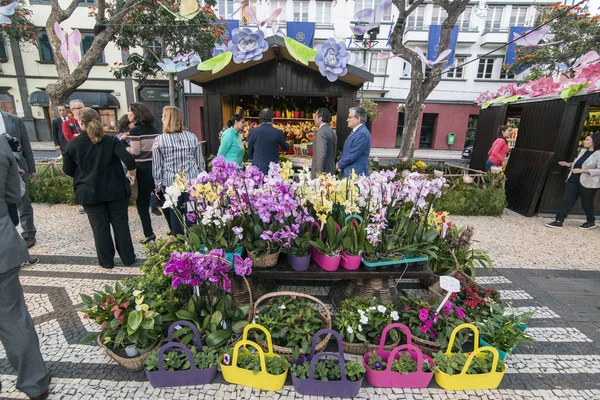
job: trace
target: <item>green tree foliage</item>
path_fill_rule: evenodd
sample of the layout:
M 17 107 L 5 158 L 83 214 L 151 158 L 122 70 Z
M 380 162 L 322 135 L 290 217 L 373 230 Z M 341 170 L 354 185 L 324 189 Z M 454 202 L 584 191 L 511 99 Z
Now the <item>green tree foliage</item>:
M 123 24 L 115 38 L 116 45 L 123 50 L 141 49 L 141 52 L 133 51 L 128 57 L 124 65 L 115 65 L 112 69 L 114 76 L 118 78 L 130 76 L 141 80 L 159 75 L 162 71 L 156 64 L 166 58 L 172 58 L 179 54 L 186 54 L 193 51 L 198 53 L 203 60 L 210 58 L 212 49 L 216 40 L 224 33 L 224 26 L 218 23 L 218 18 L 215 14 L 213 8 L 216 4 L 216 0 L 207 0 L 204 7 L 200 7 L 199 12 L 190 19 L 181 18 L 175 15 L 179 12 L 179 1 L 173 0 L 161 0 L 159 4 L 153 1 L 143 1 L 138 3 L 125 15 Z M 109 15 L 118 12 L 117 3 L 113 3 L 107 11 Z
M 504 68 L 512 72 L 519 71 L 525 68 L 529 68 L 528 74 L 525 80 L 534 80 L 556 74 L 559 63 L 571 67 L 579 57 L 593 50 L 600 51 L 600 15 L 591 16 L 588 11 L 578 6 L 565 13 L 571 7 L 559 4 L 542 7 L 535 25 L 538 26 L 559 16 L 550 23 L 551 30 L 544 38 L 544 42 L 560 42 L 552 45 L 533 47 L 517 47 L 517 62 Z M 573 72 L 569 70 L 560 72 L 572 77 Z
M 19 8 L 16 9 L 13 15 L 8 17 L 12 20 L 10 24 L 0 24 L 0 35 L 5 38 L 12 38 L 21 43 L 29 42 L 30 43 L 36 44 L 37 36 L 37 29 L 33 24 L 30 19 L 32 15 L 32 11 L 24 7 L 27 5 L 23 0 L 19 0 Z M 0 6 L 5 6 L 15 1 L 13 0 L 0 0 Z

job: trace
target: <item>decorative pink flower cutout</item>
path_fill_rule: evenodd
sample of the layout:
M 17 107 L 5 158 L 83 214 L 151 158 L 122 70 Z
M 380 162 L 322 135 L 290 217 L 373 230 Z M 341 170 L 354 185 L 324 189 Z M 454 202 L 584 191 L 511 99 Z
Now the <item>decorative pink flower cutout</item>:
M 496 97 L 506 97 L 506 98 L 514 96 L 518 94 L 518 89 L 516 83 L 513 82 L 501 87 L 496 94 Z
M 561 86 L 559 83 L 555 82 L 553 78 L 542 78 L 533 82 L 531 85 L 531 90 L 530 97 L 537 97 L 549 95 L 553 95 L 557 93 Z
M 475 103 L 480 106 L 488 101 L 492 100 L 495 96 L 490 91 L 486 91 L 486 92 L 480 94 L 480 96 L 476 99 Z
M 578 76 L 580 78 L 584 78 L 589 81 L 595 78 L 600 78 L 600 63 L 596 63 L 583 68 Z

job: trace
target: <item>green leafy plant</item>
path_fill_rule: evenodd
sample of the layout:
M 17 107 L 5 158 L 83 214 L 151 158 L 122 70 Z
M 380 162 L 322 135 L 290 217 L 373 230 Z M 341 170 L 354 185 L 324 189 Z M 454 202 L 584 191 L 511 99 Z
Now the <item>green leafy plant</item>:
M 502 214 L 506 204 L 505 188 L 491 187 L 480 188 L 472 186 L 459 190 L 452 189 L 446 192 L 438 199 L 434 203 L 435 209 L 444 210 L 453 215 L 486 216 L 498 216 Z
M 366 299 L 356 297 L 349 299 L 344 299 L 341 303 L 339 314 L 334 318 L 334 327 L 341 335 L 344 340 L 351 343 L 375 344 L 379 344 L 382 332 L 386 326 L 399 319 L 399 313 L 394 310 L 392 305 L 381 305 L 376 298 Z M 399 338 L 398 333 L 395 329 L 389 331 L 386 339 L 388 344 L 396 342 Z
M 27 192 L 30 198 L 33 203 L 62 204 L 74 205 L 74 196 L 73 181 L 71 177 L 65 175 L 63 171 L 59 167 L 51 166 L 47 168 L 38 167 L 41 172 L 38 176 L 34 184 L 27 182 Z
M 181 371 L 190 369 L 190 361 L 184 352 L 176 351 L 173 351 L 165 353 L 163 368 L 166 371 Z M 198 351 L 194 345 L 190 348 L 196 367 L 199 369 L 207 369 L 218 364 L 218 355 L 215 350 L 204 347 L 202 351 Z M 153 350 L 148 356 L 145 361 L 145 367 L 147 371 L 158 371 L 158 350 Z
M 376 119 L 380 112 L 378 108 L 378 104 L 372 100 L 366 99 L 362 101 L 362 107 L 366 110 L 370 121 L 374 121 Z
M 261 370 L 260 357 L 259 353 L 254 350 L 250 351 L 240 348 L 237 360 L 237 367 L 248 370 L 252 370 L 254 374 L 258 374 Z M 276 355 L 273 357 L 265 357 L 265 361 L 267 372 L 272 375 L 280 375 L 286 372 L 290 366 L 289 362 L 281 356 Z M 229 349 L 223 356 L 222 361 L 223 365 L 231 365 L 233 357 L 233 350 Z
M 488 288 L 480 286 L 474 281 L 470 279 L 463 274 L 457 274 L 456 276 L 461 285 L 460 291 L 452 293 L 449 299 L 454 304 L 462 309 L 468 317 L 475 321 L 481 321 L 500 318 L 504 312 L 501 301 L 501 297 L 499 291 L 493 288 Z
M 329 215 L 321 233 L 321 238 L 317 236 L 309 243 L 323 253 L 329 256 L 338 256 L 340 253 L 342 242 L 349 227 L 345 226 L 338 232 L 337 229 L 337 224 L 333 218 Z
M 347 229 L 346 234 L 342 241 L 342 247 L 345 253 L 349 255 L 360 255 L 364 251 L 366 240 L 366 223 L 364 220 L 359 223 L 353 220 L 349 220 L 346 224 Z
M 321 359 L 317 360 L 315 367 L 314 379 L 324 381 L 337 381 L 341 380 L 341 371 L 339 361 L 334 358 L 329 358 L 327 359 Z M 363 365 L 356 362 L 351 361 L 345 363 L 345 371 L 347 380 L 355 382 L 361 379 L 366 371 Z M 306 361 L 300 364 L 293 364 L 290 369 L 293 375 L 300 379 L 308 379 L 310 376 L 311 361 Z
M 392 361 L 391 371 L 403 374 L 417 372 L 417 362 L 411 358 L 410 354 L 405 352 L 400 354 L 400 358 Z M 377 371 L 382 371 L 386 369 L 388 364 L 387 362 L 383 361 L 382 357 L 374 353 L 369 353 L 368 367 Z M 423 372 L 432 372 L 432 368 L 427 360 L 423 359 L 422 362 L 422 368 Z
M 449 375 L 452 375 L 461 373 L 467 361 L 468 354 L 464 353 L 452 353 L 451 355 L 447 355 L 441 351 L 434 354 L 433 359 L 435 363 L 435 367 L 434 370 L 436 373 L 443 372 Z M 491 372 L 493 360 L 493 356 L 489 351 L 484 353 L 480 353 L 483 357 L 474 357 L 466 372 L 468 374 L 483 374 Z M 496 372 L 501 372 L 505 370 L 505 365 L 502 360 L 498 360 Z
M 325 324 L 321 318 L 318 310 L 314 308 L 309 300 L 292 296 L 279 296 L 271 299 L 266 308 L 262 309 L 255 319 L 257 323 L 265 327 L 271 334 L 273 343 L 280 346 L 291 348 L 295 357 L 310 353 L 312 339 L 316 332 L 323 328 Z M 262 332 L 259 336 L 259 341 L 266 340 Z
M 509 354 L 512 354 L 513 348 L 520 343 L 532 343 L 536 340 L 525 333 L 525 323 L 533 316 L 533 312 L 527 312 L 522 314 L 513 314 L 505 315 L 497 319 L 491 319 L 478 323 L 478 326 L 483 339 L 492 346 Z
M 298 234 L 298 237 L 291 241 L 291 246 L 288 248 L 283 248 L 282 251 L 292 256 L 297 257 L 307 256 L 310 251 L 310 242 L 311 238 L 309 228 L 307 223 L 300 225 L 300 230 Z

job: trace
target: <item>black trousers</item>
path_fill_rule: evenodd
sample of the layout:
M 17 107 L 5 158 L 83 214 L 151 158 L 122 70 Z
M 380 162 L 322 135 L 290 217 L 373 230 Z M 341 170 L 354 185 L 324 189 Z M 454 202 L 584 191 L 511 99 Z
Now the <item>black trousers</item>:
M 149 207 L 150 209 L 150 200 L 151 194 L 154 190 L 154 182 L 152 172 L 152 162 L 141 162 L 137 164 L 136 178 L 138 185 L 138 196 L 136 200 L 136 208 L 142 224 L 144 236 L 147 237 L 151 236 L 153 232 Z
M 135 260 L 135 255 L 128 222 L 128 209 L 129 197 L 114 201 L 98 203 L 83 206 L 88 217 L 93 232 L 99 264 L 104 267 L 113 267 L 114 263 L 115 247 L 124 265 L 131 265 Z M 115 239 L 114 244 L 111 234 L 111 225 L 113 230 Z
M 16 204 L 12 203 L 7 203 L 8 211 L 8 213 L 14 225 L 17 226 L 19 225 L 19 217 L 18 208 Z
M 184 230 L 180 220 L 180 217 L 185 223 L 187 227 L 191 225 L 186 216 L 187 212 L 187 207 L 186 202 L 189 201 L 189 196 L 186 192 L 178 197 L 177 206 L 177 214 L 173 209 L 169 208 L 163 209 L 163 213 L 167 221 L 169 228 L 173 235 L 184 234 Z
M 579 197 L 581 197 L 582 206 L 587 218 L 587 222 L 595 222 L 594 209 L 594 199 L 597 189 L 592 189 L 583 187 L 580 182 L 574 182 L 568 181 L 567 183 L 562 205 L 556 216 L 556 220 L 560 221 L 564 221 Z

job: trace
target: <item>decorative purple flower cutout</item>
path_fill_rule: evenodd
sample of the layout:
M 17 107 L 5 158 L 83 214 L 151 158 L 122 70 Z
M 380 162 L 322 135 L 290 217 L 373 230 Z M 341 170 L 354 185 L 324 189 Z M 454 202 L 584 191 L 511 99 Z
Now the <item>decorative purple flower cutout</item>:
M 319 68 L 320 73 L 324 76 L 331 82 L 333 82 L 337 80 L 339 76 L 343 76 L 347 74 L 347 64 L 350 59 L 351 54 L 347 51 L 344 41 L 336 42 L 334 38 L 330 38 L 323 44 L 316 46 L 318 53 L 315 57 L 315 62 Z
M 220 44 L 216 43 L 215 46 L 212 51 L 212 57 L 214 57 L 225 52 L 229 51 L 229 49 L 227 45 L 225 44 Z
M 262 59 L 263 54 L 268 48 L 268 44 L 264 39 L 264 33 L 260 30 L 253 32 L 248 28 L 237 28 L 232 31 L 232 40 L 227 44 L 228 48 L 233 54 L 233 61 L 236 63 L 245 63 L 251 61 L 257 61 Z

